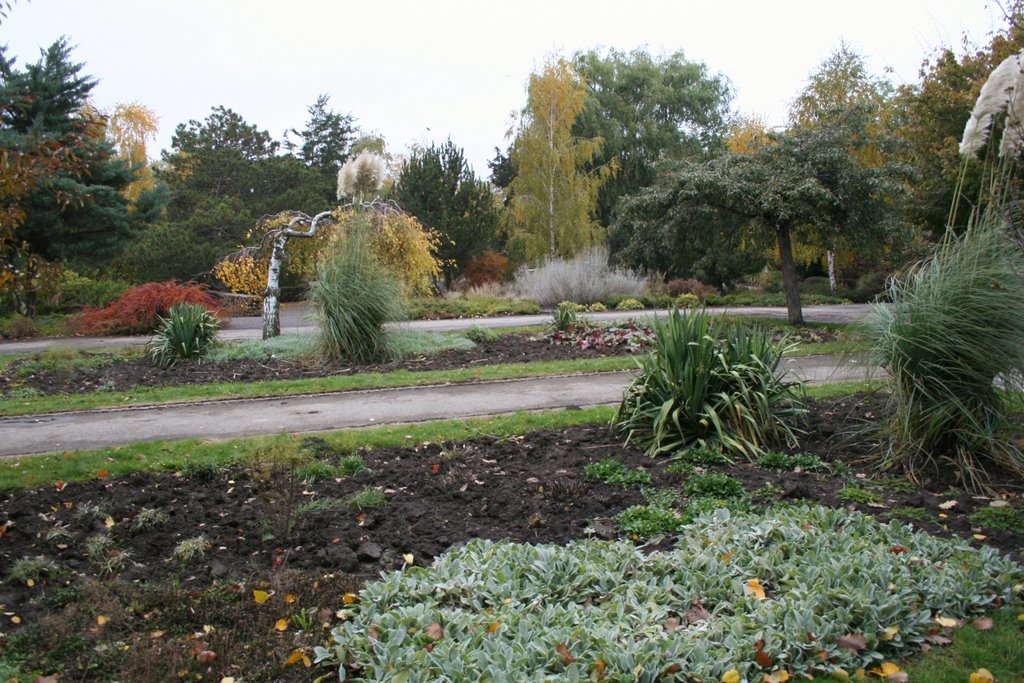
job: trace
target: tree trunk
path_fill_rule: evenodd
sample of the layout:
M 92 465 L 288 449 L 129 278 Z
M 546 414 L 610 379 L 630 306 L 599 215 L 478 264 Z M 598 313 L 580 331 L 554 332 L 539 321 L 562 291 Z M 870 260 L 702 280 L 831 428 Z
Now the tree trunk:
M 837 281 L 835 269 L 835 253 L 834 249 L 829 249 L 827 253 L 828 274 L 830 287 L 830 291 L 835 294 L 837 290 Z
M 262 336 L 264 340 L 280 335 L 280 272 L 289 235 L 287 231 L 283 231 L 275 238 L 268 270 L 267 288 L 264 292 L 263 303 L 263 323 Z
M 776 228 L 777 233 L 779 254 L 787 305 L 788 320 L 791 325 L 803 327 L 804 323 L 794 261 L 792 251 L 792 246 L 789 226 L 783 225 Z

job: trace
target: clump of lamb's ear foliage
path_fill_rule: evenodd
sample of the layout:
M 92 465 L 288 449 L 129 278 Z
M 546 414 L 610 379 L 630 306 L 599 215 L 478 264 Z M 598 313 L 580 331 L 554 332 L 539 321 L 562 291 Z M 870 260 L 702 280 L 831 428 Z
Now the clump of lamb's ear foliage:
M 575 541 L 565 546 L 518 544 L 475 540 L 438 558 L 432 567 L 407 568 L 370 583 L 346 610 L 328 648 L 317 648 L 317 660 L 337 667 L 342 678 L 357 670 L 361 680 L 460 681 L 589 680 L 597 668 L 607 680 L 650 681 L 676 679 L 668 671 L 692 680 L 717 681 L 734 668 L 743 680 L 760 681 L 765 673 L 754 657 L 754 643 L 760 639 L 779 681 L 799 674 L 853 678 L 856 670 L 913 654 L 939 626 L 935 618 L 963 618 L 1011 598 L 1024 569 L 990 548 L 974 550 L 964 541 L 935 538 L 895 523 L 881 525 L 871 517 L 841 509 L 787 507 L 760 513 L 711 512 L 682 528 L 675 550 L 651 553 L 628 542 Z
M 754 458 L 768 446 L 779 444 L 796 445 L 796 430 L 788 421 L 804 413 L 799 397 L 799 383 L 780 378 L 778 371 L 784 348 L 772 343 L 768 332 L 760 326 L 745 327 L 710 317 L 702 310 L 683 312 L 673 308 L 667 317 L 654 320 L 654 351 L 638 361 L 640 374 L 627 389 L 613 422 L 626 435 L 626 440 L 644 447 L 649 455 L 669 454 L 691 446 L 708 447 Z

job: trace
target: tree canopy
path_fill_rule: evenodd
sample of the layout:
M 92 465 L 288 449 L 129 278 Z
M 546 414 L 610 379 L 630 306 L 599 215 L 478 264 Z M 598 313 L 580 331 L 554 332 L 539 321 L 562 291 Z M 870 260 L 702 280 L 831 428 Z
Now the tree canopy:
M 497 242 L 499 217 L 495 197 L 488 183 L 477 178 L 466 161 L 463 151 L 449 139 L 442 145 L 431 144 L 428 148 L 415 151 L 403 164 L 392 193 L 399 205 L 418 219 L 425 226 L 435 230 L 441 235 L 439 255 L 444 265 L 446 279 L 450 281 L 459 275 L 472 258 L 483 251 L 495 247 Z

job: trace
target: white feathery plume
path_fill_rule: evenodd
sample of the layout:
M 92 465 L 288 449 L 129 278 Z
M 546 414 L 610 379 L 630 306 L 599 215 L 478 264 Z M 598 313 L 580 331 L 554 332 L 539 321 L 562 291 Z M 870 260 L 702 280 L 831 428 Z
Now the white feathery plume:
M 383 185 L 386 166 L 385 161 L 381 156 L 369 151 L 363 151 L 356 157 L 346 162 L 339 171 L 338 178 L 337 196 L 339 200 L 347 196 L 353 197 L 357 194 L 378 191 Z
M 1018 76 L 1018 81 L 1009 100 L 1007 107 L 1007 118 L 1000 146 L 999 156 L 1004 157 L 1017 158 L 1021 153 L 1024 142 L 1024 72 Z M 1024 70 L 1024 62 L 1020 66 Z
M 959 149 L 961 155 L 976 155 L 984 145 L 988 137 L 993 115 L 1003 113 L 1013 98 L 1022 78 L 1021 63 L 1021 54 L 1018 53 L 1007 58 L 994 69 L 983 86 L 965 128 Z

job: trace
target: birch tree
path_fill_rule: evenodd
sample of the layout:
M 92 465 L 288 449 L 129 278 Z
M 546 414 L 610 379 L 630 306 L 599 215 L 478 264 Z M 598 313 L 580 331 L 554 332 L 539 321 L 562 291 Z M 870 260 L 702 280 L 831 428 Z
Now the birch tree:
M 584 82 L 567 61 L 559 60 L 547 64 L 541 73 L 532 75 L 528 87 L 528 102 L 521 115 L 511 152 L 512 162 L 516 169 L 516 176 L 511 185 L 510 227 L 513 238 L 521 241 L 526 259 L 536 261 L 547 256 L 569 257 L 603 238 L 603 231 L 595 216 L 597 193 L 615 167 L 609 164 L 588 172 L 583 170 L 594 158 L 604 141 L 600 138 L 581 138 L 573 136 L 571 128 L 586 104 L 587 92 Z

